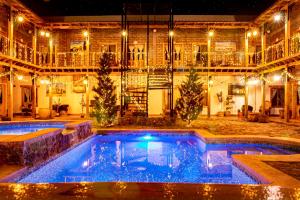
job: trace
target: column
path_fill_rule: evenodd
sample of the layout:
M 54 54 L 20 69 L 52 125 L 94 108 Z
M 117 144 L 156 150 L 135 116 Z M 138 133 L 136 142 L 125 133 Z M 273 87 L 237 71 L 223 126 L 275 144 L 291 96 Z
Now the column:
M 264 114 L 265 114 L 265 85 L 264 74 L 262 74 L 261 77 L 261 96 L 262 106 L 261 113 Z
M 86 80 L 87 80 L 86 89 L 86 117 L 88 120 L 89 116 L 89 105 L 90 107 L 89 98 L 89 79 L 87 75 Z
M 9 75 L 7 83 L 7 114 L 11 121 L 12 119 L 13 121 L 13 70 L 12 63 L 10 60 L 9 69 Z M 11 6 L 10 9 L 10 15 L 8 23 L 8 29 L 9 47 L 9 55 L 12 57 L 14 57 L 14 44 L 13 40 L 14 24 L 13 11 Z
M 13 35 L 14 29 L 14 24 L 13 11 L 11 7 L 10 8 L 10 16 L 8 22 L 8 31 L 9 47 L 9 55 L 12 57 L 14 57 L 14 47 L 13 43 L 14 44 L 13 40 L 14 36 L 13 38 L 14 33 Z
M 10 120 L 13 120 L 13 107 L 14 103 L 13 94 L 13 70 L 12 72 L 13 68 L 11 67 L 10 66 L 10 71 L 8 81 L 8 90 L 7 92 L 8 96 L 7 101 L 8 99 L 8 108 L 7 115 L 8 113 L 8 118 L 10 118 Z M 11 63 L 10 64 L 11 66 Z
M 249 87 L 247 83 L 248 83 L 248 78 L 246 74 L 245 76 L 245 97 L 244 99 L 245 103 L 244 110 L 245 108 L 244 112 L 244 116 L 247 120 L 248 116 L 248 101 Z
M 49 38 L 49 52 L 50 50 L 49 54 L 49 58 L 50 58 L 49 62 L 49 66 L 52 67 L 53 63 L 53 38 L 52 33 Z
M 33 64 L 37 65 L 35 64 L 37 64 L 37 58 L 36 60 L 37 55 L 36 57 L 37 51 L 37 29 L 35 25 L 34 26 L 34 33 L 32 38 L 33 50 Z
M 32 74 L 31 79 L 32 77 L 32 102 L 33 100 L 32 105 L 32 117 L 35 118 L 36 118 L 36 104 L 37 96 L 36 92 L 37 88 L 36 83 L 36 74 Z
M 286 72 L 284 76 L 285 81 L 284 86 L 284 118 L 285 122 L 289 122 L 289 82 L 287 73 Z
M 48 86 L 49 88 L 49 109 L 50 113 L 49 117 L 52 118 L 52 114 L 53 100 L 53 96 L 52 92 L 53 86 L 53 81 L 51 76 L 50 78 L 50 82 Z
M 285 24 L 285 54 L 284 52 L 285 56 L 285 57 L 289 56 L 289 46 L 290 30 L 290 22 L 289 17 L 288 6 L 286 6 L 284 14 Z
M 245 57 L 245 67 L 248 67 L 249 61 L 249 56 L 248 58 L 249 54 L 248 56 L 249 52 L 248 53 L 249 49 L 249 40 L 247 35 L 247 31 L 245 28 L 245 53 L 244 51 Z
M 261 64 L 264 64 L 265 62 L 265 54 L 266 40 L 266 36 L 264 28 L 264 24 L 263 23 L 261 30 Z
M 291 97 L 291 105 L 292 115 L 292 119 L 296 119 L 297 117 L 297 101 L 298 85 L 298 81 L 294 80 L 292 81 L 291 82 L 291 87 L 292 85 L 291 94 L 292 92 Z
M 90 29 L 88 29 L 88 35 L 86 37 L 86 59 L 84 64 L 85 66 L 89 66 L 90 65 L 89 61 L 90 61 L 89 55 L 90 57 Z
M 210 79 L 209 72 L 211 65 L 211 39 L 209 36 L 208 41 L 208 64 L 207 81 L 207 117 L 210 118 L 211 114 L 211 90 Z
M 246 73 L 245 75 L 245 90 L 244 103 L 245 101 L 244 110 L 245 108 L 244 112 L 244 116 L 247 120 L 248 116 L 248 98 L 249 88 L 247 82 L 248 84 L 248 78 Z M 245 37 L 244 35 L 245 39 L 245 66 L 247 69 L 249 61 L 248 52 L 249 46 L 249 42 L 247 34 L 247 30 L 245 28 Z

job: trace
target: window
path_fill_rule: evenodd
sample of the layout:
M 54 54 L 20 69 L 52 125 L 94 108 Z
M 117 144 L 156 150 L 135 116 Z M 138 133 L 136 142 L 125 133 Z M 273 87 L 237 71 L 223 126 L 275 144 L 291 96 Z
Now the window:
M 282 87 L 272 87 L 271 86 L 270 91 L 271 107 L 283 107 L 284 105 L 284 88 Z

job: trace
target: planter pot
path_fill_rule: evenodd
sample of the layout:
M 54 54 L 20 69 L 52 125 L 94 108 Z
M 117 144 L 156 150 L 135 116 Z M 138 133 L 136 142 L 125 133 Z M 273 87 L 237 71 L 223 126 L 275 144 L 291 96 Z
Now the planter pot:
M 219 117 L 224 117 L 224 112 L 218 112 L 217 115 Z
M 50 110 L 47 108 L 39 108 L 39 113 L 38 111 L 40 119 L 49 119 L 50 117 Z
M 229 111 L 225 111 L 224 115 L 225 113 L 225 116 L 231 116 L 231 112 Z
M 238 112 L 238 118 L 243 118 L 243 113 L 242 112 Z

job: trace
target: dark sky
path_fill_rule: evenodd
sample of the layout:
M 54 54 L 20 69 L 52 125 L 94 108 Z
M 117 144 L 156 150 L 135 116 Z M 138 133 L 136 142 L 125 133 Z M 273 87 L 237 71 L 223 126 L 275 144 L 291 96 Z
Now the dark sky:
M 208 15 L 206 14 L 219 15 L 257 15 L 259 14 L 273 4 L 276 0 L 152 0 L 154 1 L 146 0 L 129 0 L 125 1 L 119 0 L 21 0 L 22 2 L 40 16 L 84 16 L 107 15 L 120 15 L 122 12 L 123 3 L 126 2 L 135 5 L 131 8 L 136 7 L 134 15 L 135 14 L 150 12 L 152 14 L 162 14 L 167 11 L 165 8 L 172 4 L 174 14 L 201 14 Z

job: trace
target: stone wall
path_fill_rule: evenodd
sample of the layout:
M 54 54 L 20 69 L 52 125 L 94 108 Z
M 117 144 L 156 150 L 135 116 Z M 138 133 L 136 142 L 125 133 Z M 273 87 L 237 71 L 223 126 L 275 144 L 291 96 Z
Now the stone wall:
M 0 163 L 10 164 L 14 164 L 32 166 L 42 162 L 60 153 L 78 143 L 82 141 L 93 134 L 90 121 L 86 121 L 84 122 L 75 122 L 69 123 L 65 125 L 66 129 L 59 129 L 55 128 L 47 129 L 23 135 L 17 136 L 0 136 Z

